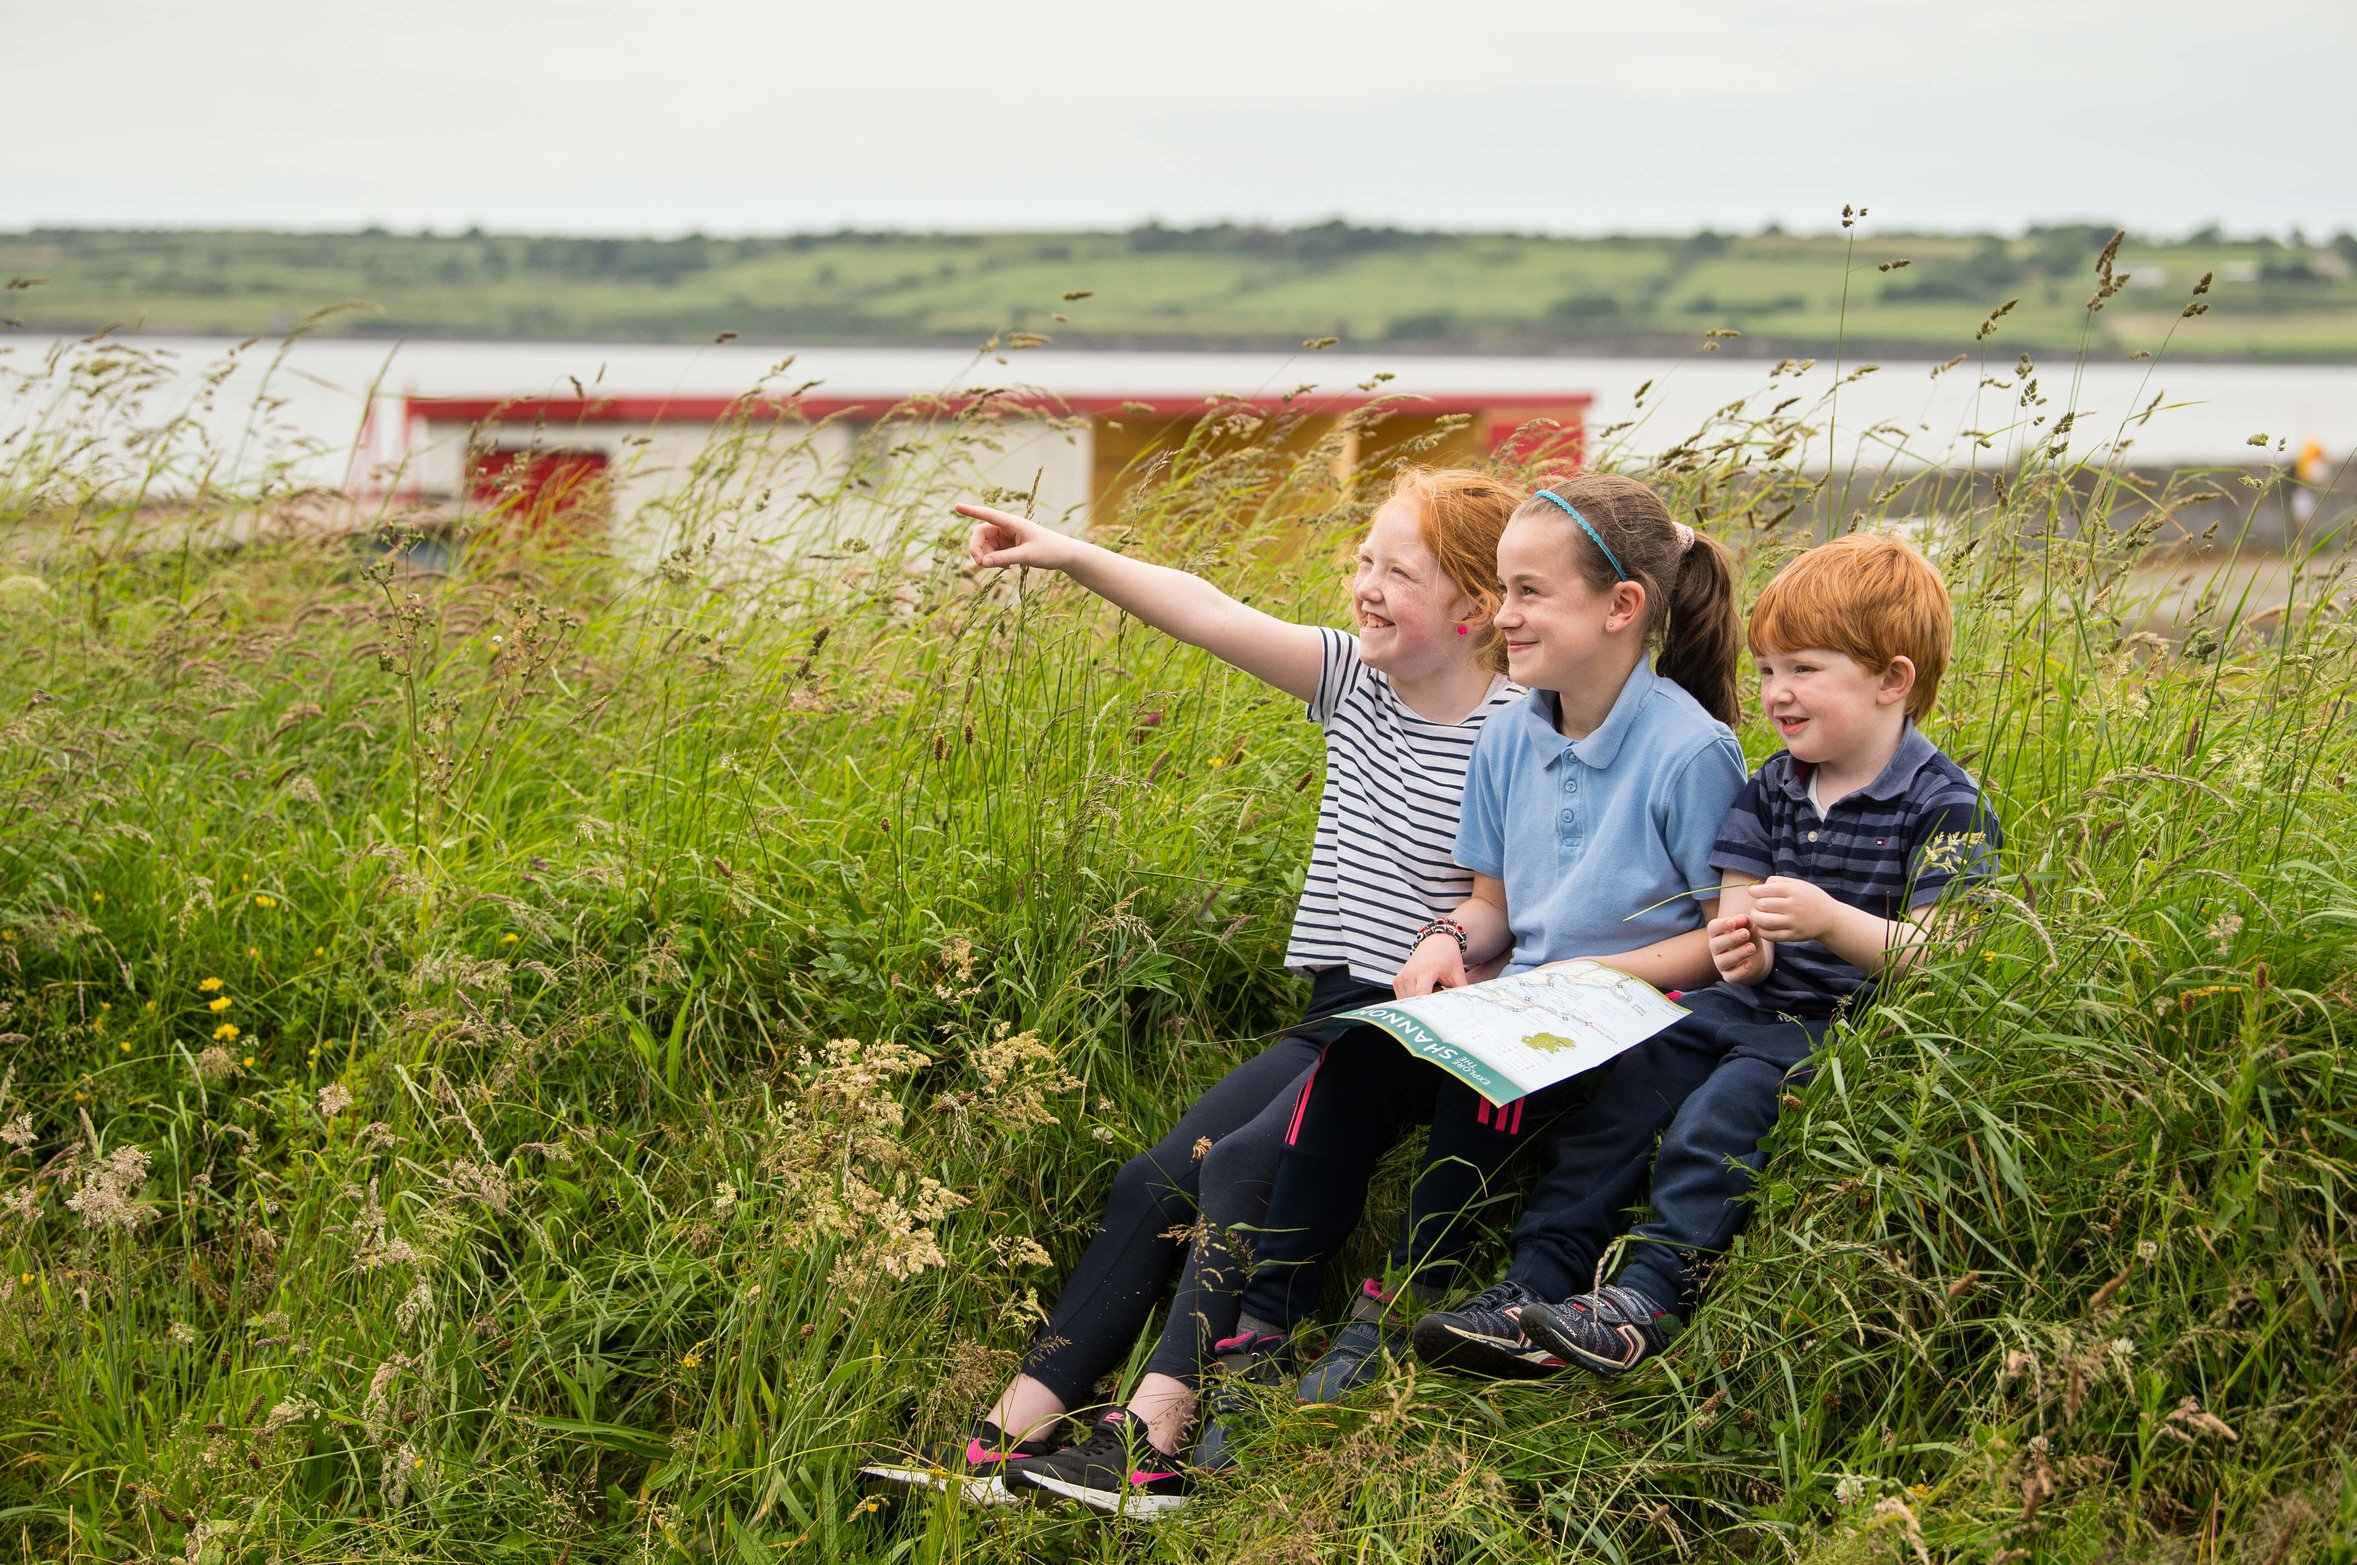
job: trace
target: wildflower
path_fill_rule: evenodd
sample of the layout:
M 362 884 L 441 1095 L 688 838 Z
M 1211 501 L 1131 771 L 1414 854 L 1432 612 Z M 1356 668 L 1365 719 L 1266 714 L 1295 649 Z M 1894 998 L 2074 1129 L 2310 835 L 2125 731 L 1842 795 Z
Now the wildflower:
M 193 1345 L 198 1338 L 194 1328 L 184 1322 L 175 1321 L 167 1330 L 167 1337 L 174 1344 L 180 1346 Z
M 274 908 L 278 905 L 276 898 L 267 894 L 257 894 L 253 900 L 255 905 L 266 910 Z
M 127 1039 L 119 1041 L 118 1046 L 119 1052 L 126 1054 L 130 1054 L 132 1047 L 132 1043 Z
M 91 895 L 91 899 L 94 904 L 101 905 L 105 904 L 106 898 L 105 893 L 102 891 L 94 891 Z
M 197 986 L 200 992 L 211 994 L 220 990 L 224 987 L 224 981 L 218 977 L 207 977 L 199 982 Z
M 317 1404 L 305 1397 L 293 1396 L 282 1400 L 271 1408 L 258 1432 L 262 1438 L 267 1438 L 290 1425 L 308 1420 L 318 1412 Z
M 685 1369 L 693 1369 L 701 1366 L 702 1358 L 700 1352 L 690 1350 L 682 1355 L 679 1361 L 681 1367 Z
M 29 1113 L 20 1113 L 15 1119 L 0 1127 L 0 1141 L 18 1150 L 29 1150 L 37 1139 Z
M 317 1109 L 323 1118 L 332 1118 L 348 1109 L 353 1101 L 351 1093 L 339 1082 L 331 1082 L 319 1089 L 317 1096 Z
M 234 1002 L 231 996 L 221 995 L 208 1002 L 208 1010 L 216 1014 L 223 1012 L 231 1008 Z
M 254 1066 L 255 1062 L 255 1056 L 249 1054 L 242 1057 L 242 1065 L 246 1068 L 250 1068 Z
M 2229 912 L 2220 916 L 2208 929 L 2207 934 L 2220 956 L 2229 955 L 2233 942 L 2244 926 L 2244 920 L 2238 913 Z
M 207 1046 L 196 1058 L 195 1064 L 200 1077 L 208 1082 L 223 1079 L 234 1073 L 237 1068 L 233 1057 L 229 1051 L 218 1044 Z
M 132 1233 L 153 1217 L 153 1208 L 135 1199 L 147 1178 L 151 1158 L 137 1146 L 120 1147 L 90 1167 L 76 1193 L 67 1199 L 68 1208 L 79 1214 L 85 1227 L 96 1230 L 116 1229 Z
M 324 948 L 319 946 L 314 946 L 312 953 L 313 958 L 324 957 Z
M 405 1355 L 396 1354 L 381 1363 L 374 1371 L 362 1404 L 362 1416 L 365 1429 L 374 1438 L 385 1439 L 393 1432 L 398 1411 L 395 1388 L 401 1374 L 413 1362 Z
M 1846 1508 L 1856 1504 L 1864 1498 L 1869 1490 L 1866 1479 L 1854 1474 L 1843 1474 L 1835 1485 L 1836 1503 Z
M 19 1282 L 21 1286 L 30 1287 L 36 1280 L 36 1275 L 33 1271 L 27 1270 L 20 1273 Z
M 215 1029 L 212 1035 L 215 1041 L 233 1041 L 241 1036 L 241 1029 L 234 1023 L 224 1022 Z
M 259 958 L 260 954 L 258 947 L 249 945 L 246 949 L 245 954 L 250 958 Z
M 421 1319 L 432 1310 L 432 1293 L 429 1284 L 420 1278 L 396 1308 L 395 1315 L 397 1328 L 404 1333 L 413 1330 Z
M 504 946 L 509 946 L 518 943 L 520 936 L 513 931 L 502 934 L 500 942 Z

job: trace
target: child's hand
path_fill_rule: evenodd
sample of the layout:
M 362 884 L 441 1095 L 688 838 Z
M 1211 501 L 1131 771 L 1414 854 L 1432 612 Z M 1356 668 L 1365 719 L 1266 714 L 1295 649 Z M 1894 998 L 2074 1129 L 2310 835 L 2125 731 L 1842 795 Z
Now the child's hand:
M 1036 522 L 978 504 L 962 503 L 954 508 L 959 514 L 975 519 L 978 524 L 969 535 L 969 558 L 978 567 L 1027 566 L 1061 571 L 1067 567 L 1075 552 L 1071 538 Z
M 1442 989 L 1465 986 L 1468 981 L 1462 954 L 1455 940 L 1443 934 L 1434 934 L 1421 941 L 1395 978 L 1393 986 L 1395 994 L 1402 999 L 1417 997 Z
M 1774 945 L 1753 930 L 1750 914 L 1746 913 L 1725 916 L 1711 920 L 1707 926 L 1710 953 L 1721 980 L 1731 983 L 1757 985 L 1765 980 L 1774 965 Z
M 1821 940 L 1838 917 L 1841 906 L 1829 893 L 1809 882 L 1786 876 L 1774 876 L 1749 888 L 1749 916 L 1754 932 L 1774 942 Z

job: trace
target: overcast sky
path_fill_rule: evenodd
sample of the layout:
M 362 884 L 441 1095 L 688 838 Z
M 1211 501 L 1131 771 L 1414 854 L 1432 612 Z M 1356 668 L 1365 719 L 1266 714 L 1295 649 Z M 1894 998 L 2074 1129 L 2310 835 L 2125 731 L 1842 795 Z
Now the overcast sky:
M 1144 219 L 1323 219 L 1569 231 L 1831 226 L 1844 200 L 1868 204 L 1877 229 L 1999 227 L 2074 217 L 2117 219 L 2142 232 L 2357 227 L 2357 5 L 2347 0 L 1996 0 L 1624 0 L 1087 2 L 958 0 L 469 0 L 350 6 L 299 0 L 12 2 L 0 24 L 9 133 L 0 139 L 0 224 L 485 227 L 573 232 L 779 231 L 837 227 L 1120 226 Z

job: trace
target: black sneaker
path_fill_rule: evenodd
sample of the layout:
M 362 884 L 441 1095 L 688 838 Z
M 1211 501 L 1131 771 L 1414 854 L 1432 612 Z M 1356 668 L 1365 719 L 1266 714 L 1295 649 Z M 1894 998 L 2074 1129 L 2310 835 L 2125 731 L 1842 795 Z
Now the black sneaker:
M 1001 1480 L 1018 1464 L 1044 1458 L 1057 1449 L 1053 1438 L 1039 1438 L 1009 1443 L 1003 1433 L 986 1418 L 978 1418 L 963 1446 L 943 1452 L 937 1460 L 908 1465 L 880 1464 L 862 1467 L 861 1476 L 884 1486 L 953 1492 L 968 1504 L 995 1505 L 1011 1503 L 1013 1498 Z
M 1324 1353 L 1299 1380 L 1296 1400 L 1306 1404 L 1337 1402 L 1380 1377 L 1390 1360 L 1403 1355 L 1405 1333 L 1373 1319 L 1355 1318 L 1345 1323 Z
M 1279 1378 L 1287 1339 L 1282 1335 L 1242 1332 L 1214 1343 L 1214 1362 L 1203 1395 L 1203 1421 L 1191 1454 L 1191 1466 L 1202 1472 L 1221 1472 L 1236 1464 L 1230 1439 L 1232 1422 L 1252 1405 L 1252 1398 L 1239 1388 L 1249 1385 L 1273 1386 Z
M 1554 1304 L 1536 1303 L 1522 1310 L 1521 1323 L 1531 1339 L 1562 1355 L 1565 1359 L 1601 1375 L 1617 1377 L 1664 1348 L 1679 1323 L 1675 1314 L 1658 1306 L 1650 1297 L 1625 1286 L 1613 1285 Z
M 1147 1520 L 1183 1508 L 1190 1500 L 1194 1481 L 1176 1458 L 1160 1454 L 1148 1441 L 1144 1421 L 1125 1409 L 1116 1409 L 1099 1420 L 1088 1440 L 1045 1457 L 1010 1467 L 1004 1475 L 1008 1490 L 1035 1498 L 1042 1494 L 1071 1500 L 1109 1514 Z
M 1433 1366 L 1482 1377 L 1532 1379 L 1548 1377 L 1564 1367 L 1564 1359 L 1524 1335 L 1512 1311 L 1541 1302 L 1536 1294 L 1512 1280 L 1499 1282 L 1454 1309 L 1429 1313 L 1416 1321 L 1411 1337 L 1418 1360 Z

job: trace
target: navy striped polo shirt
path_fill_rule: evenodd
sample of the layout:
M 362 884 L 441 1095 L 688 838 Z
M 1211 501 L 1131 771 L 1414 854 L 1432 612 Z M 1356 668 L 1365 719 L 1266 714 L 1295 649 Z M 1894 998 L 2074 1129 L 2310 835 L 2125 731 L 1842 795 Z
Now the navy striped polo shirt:
M 1721 828 L 1710 859 L 1713 868 L 1765 878 L 1780 875 L 1810 882 L 1846 904 L 1892 920 L 1934 902 L 1951 883 L 1985 878 L 1994 872 L 2001 828 L 1974 781 L 1909 721 L 1893 758 L 1870 784 L 1835 801 L 1821 817 L 1808 795 L 1810 766 L 1779 750 L 1747 781 Z M 1815 1019 L 1829 1017 L 1870 986 L 1869 976 L 1820 942 L 1779 943 L 1771 972 L 1761 985 L 1721 985 L 1769 1013 Z

